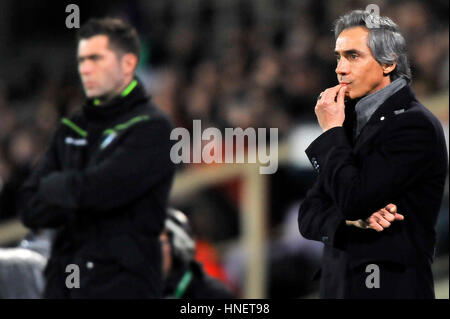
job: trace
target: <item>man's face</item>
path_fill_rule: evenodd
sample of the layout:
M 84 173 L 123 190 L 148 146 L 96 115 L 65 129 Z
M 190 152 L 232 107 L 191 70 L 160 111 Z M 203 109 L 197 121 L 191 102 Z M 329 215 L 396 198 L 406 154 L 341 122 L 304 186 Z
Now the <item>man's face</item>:
M 369 32 L 365 27 L 354 27 L 342 31 L 336 41 L 335 49 L 335 53 L 337 60 L 337 66 L 336 70 L 338 81 L 342 84 L 347 84 L 346 96 L 352 99 L 359 98 L 377 91 L 391 83 L 389 77 L 383 74 L 383 68 L 374 58 L 370 49 L 367 44 Z
M 124 82 L 124 74 L 120 57 L 108 47 L 109 40 L 106 35 L 98 35 L 90 38 L 80 40 L 78 44 L 78 68 L 85 93 L 88 98 L 102 98 L 109 99 L 118 94 L 119 94 Z

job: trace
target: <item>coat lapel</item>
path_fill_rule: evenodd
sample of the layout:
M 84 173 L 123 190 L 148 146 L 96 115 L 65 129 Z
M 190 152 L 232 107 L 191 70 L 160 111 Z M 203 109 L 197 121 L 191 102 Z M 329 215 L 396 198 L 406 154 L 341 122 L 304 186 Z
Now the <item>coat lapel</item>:
M 373 138 L 384 125 L 386 123 L 393 117 L 406 111 L 411 105 L 412 101 L 416 100 L 414 94 L 409 86 L 409 84 L 387 99 L 375 112 L 371 117 L 368 123 L 364 127 L 355 142 L 354 149 L 354 153 L 358 152 L 360 148 Z

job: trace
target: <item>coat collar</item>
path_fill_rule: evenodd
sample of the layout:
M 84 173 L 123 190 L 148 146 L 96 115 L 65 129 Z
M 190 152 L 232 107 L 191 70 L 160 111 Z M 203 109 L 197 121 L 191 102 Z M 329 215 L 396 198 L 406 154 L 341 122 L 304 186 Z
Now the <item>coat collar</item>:
M 105 104 L 97 105 L 92 99 L 88 99 L 82 109 L 85 116 L 90 120 L 94 120 L 102 121 L 109 118 L 114 118 L 130 111 L 131 107 L 132 108 L 141 102 L 146 101 L 150 98 L 146 93 L 142 83 L 137 77 L 136 80 L 136 85 L 123 94 L 116 97 L 109 101 L 104 103 Z
M 410 86 L 406 85 L 401 89 L 388 98 L 384 103 L 380 105 L 376 111 L 373 114 L 368 122 L 364 127 L 355 142 L 354 149 L 355 151 L 367 142 L 373 136 L 374 136 L 383 125 L 385 123 L 395 116 L 404 112 L 411 107 L 412 102 L 417 100 Z
M 403 77 L 399 77 L 387 86 L 375 92 L 364 97 L 358 101 L 355 107 L 356 115 L 356 136 L 358 136 L 362 129 L 368 122 L 377 109 L 381 105 L 391 96 L 400 90 L 407 85 L 407 81 Z

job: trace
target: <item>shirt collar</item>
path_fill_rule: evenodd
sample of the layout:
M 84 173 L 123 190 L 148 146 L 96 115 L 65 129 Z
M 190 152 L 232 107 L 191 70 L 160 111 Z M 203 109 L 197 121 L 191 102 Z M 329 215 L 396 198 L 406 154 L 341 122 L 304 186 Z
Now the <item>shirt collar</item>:
M 358 101 L 355 107 L 356 115 L 356 134 L 355 138 L 359 135 L 362 129 L 367 123 L 378 108 L 381 105 L 391 96 L 404 87 L 408 83 L 404 78 L 400 77 L 382 89 L 375 92 L 364 97 Z

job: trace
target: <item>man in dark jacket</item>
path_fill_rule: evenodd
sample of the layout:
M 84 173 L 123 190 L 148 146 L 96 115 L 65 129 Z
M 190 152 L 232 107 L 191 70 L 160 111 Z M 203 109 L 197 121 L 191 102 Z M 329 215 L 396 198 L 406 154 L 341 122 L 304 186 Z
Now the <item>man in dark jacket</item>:
M 230 299 L 234 297 L 225 286 L 223 283 L 205 273 L 202 265 L 194 259 L 195 249 L 195 243 L 190 228 L 187 216 L 180 211 L 171 208 L 169 209 L 164 231 L 160 237 L 162 243 L 163 259 L 163 267 L 165 278 L 164 296 L 167 298 L 184 299 Z
M 139 56 L 140 45 L 135 29 L 116 19 L 106 18 L 87 22 L 78 32 L 78 63 L 80 75 L 87 100 L 81 111 L 70 118 L 64 118 L 54 134 L 49 148 L 23 187 L 23 208 L 21 214 L 22 221 L 29 228 L 56 228 L 57 232 L 45 273 L 47 282 L 44 294 L 46 298 L 155 298 L 162 297 L 161 251 L 159 237 L 164 225 L 167 201 L 174 174 L 174 166 L 170 159 L 170 138 L 171 124 L 167 117 L 150 102 L 141 82 L 134 76 Z
M 433 260 L 436 234 L 435 227 L 442 199 L 447 170 L 447 154 L 443 131 L 440 123 L 416 98 L 409 85 L 411 74 L 409 68 L 405 41 L 394 22 L 386 17 L 374 17 L 363 11 L 354 11 L 338 19 L 335 26 L 337 68 L 336 72 L 340 84 L 326 90 L 319 96 L 315 111 L 320 125 L 324 132 L 305 150 L 318 174 L 317 181 L 307 195 L 299 211 L 299 229 L 304 237 L 325 242 L 320 290 L 320 298 L 434 298 L 434 287 L 431 266 Z

